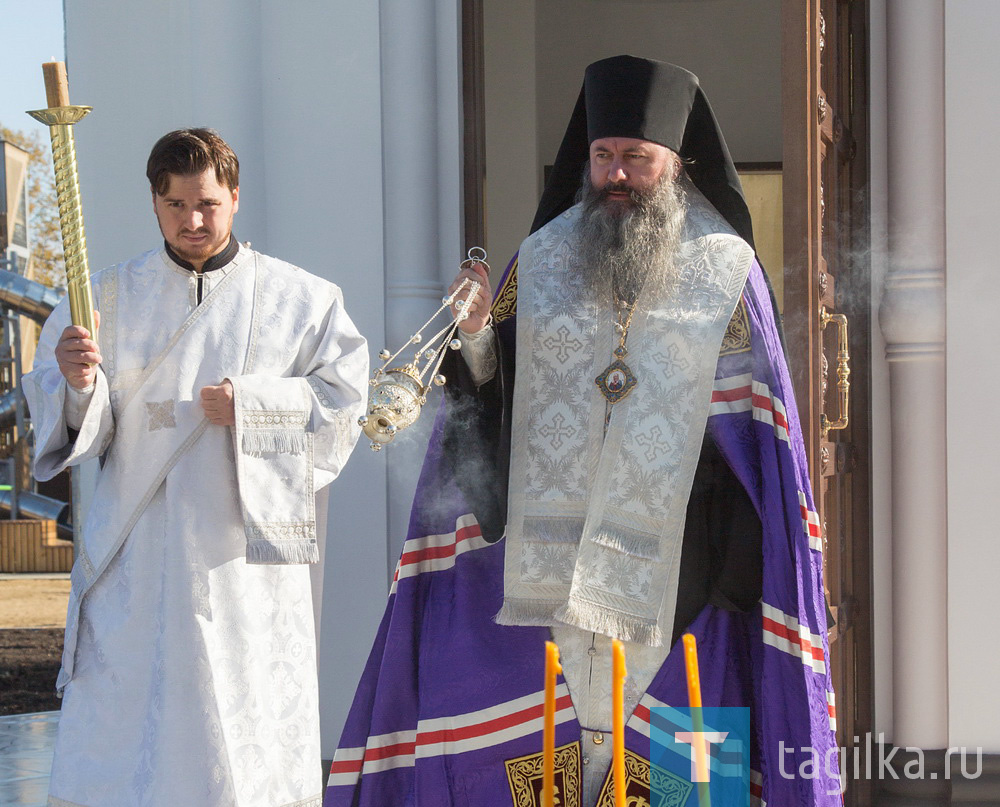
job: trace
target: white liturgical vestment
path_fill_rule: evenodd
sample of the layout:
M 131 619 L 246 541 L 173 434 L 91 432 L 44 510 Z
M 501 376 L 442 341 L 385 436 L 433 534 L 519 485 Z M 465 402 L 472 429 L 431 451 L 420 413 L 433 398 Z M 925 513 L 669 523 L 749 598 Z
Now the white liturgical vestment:
M 64 694 L 50 787 L 50 805 L 98 807 L 311 807 L 322 803 L 315 634 L 309 563 L 319 559 L 313 493 L 336 478 L 358 440 L 357 418 L 364 409 L 368 368 L 366 343 L 346 314 L 340 288 L 283 262 L 242 247 L 231 263 L 200 276 L 178 265 L 161 248 L 93 276 L 94 301 L 102 316 L 98 336 L 103 361 L 91 394 L 69 394 L 52 352 L 70 316 L 64 299 L 44 327 L 33 371 L 23 379 L 36 433 L 36 473 L 42 480 L 86 459 L 101 457 L 101 471 L 73 570 L 64 655 L 58 685 Z M 235 390 L 236 427 L 208 424 L 199 402 L 199 390 L 229 378 Z

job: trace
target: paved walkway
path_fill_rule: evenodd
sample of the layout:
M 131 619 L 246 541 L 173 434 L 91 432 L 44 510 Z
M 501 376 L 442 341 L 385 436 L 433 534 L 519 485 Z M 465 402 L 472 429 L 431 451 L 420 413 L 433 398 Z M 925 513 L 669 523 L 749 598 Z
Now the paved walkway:
M 43 712 L 39 713 L 0 716 L 0 805 L 7 807 L 44 807 L 47 801 L 48 783 L 59 712 Z
M 48 786 L 59 713 L 54 711 L 37 713 L 0 716 L 0 807 L 47 807 Z M 324 760 L 322 764 L 324 783 L 332 761 Z

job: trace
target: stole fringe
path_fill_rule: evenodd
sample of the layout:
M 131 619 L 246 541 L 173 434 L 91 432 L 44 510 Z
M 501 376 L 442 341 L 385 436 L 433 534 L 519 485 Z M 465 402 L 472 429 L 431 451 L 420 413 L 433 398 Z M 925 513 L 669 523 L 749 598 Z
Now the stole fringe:
M 287 803 L 282 807 L 322 807 L 322 796 L 316 796 L 292 803 Z
M 242 437 L 242 451 L 249 456 L 261 457 L 268 454 L 282 453 L 291 454 L 299 454 L 307 451 L 307 439 L 305 431 L 275 430 L 244 430 Z
M 505 598 L 503 605 L 494 618 L 496 624 L 507 626 L 549 626 L 556 620 L 555 613 L 560 603 L 541 599 L 513 599 Z
M 628 555 L 658 562 L 661 554 L 660 537 L 646 535 L 634 532 L 628 532 L 620 528 L 602 526 L 592 538 L 593 542 L 602 546 L 614 549 Z
M 579 544 L 585 522 L 583 518 L 573 517 L 553 517 L 525 516 L 522 532 L 523 539 L 543 543 L 568 543 Z
M 275 565 L 317 563 L 319 559 L 319 552 L 318 545 L 315 540 L 294 540 L 275 542 L 260 539 L 247 541 L 246 560 L 248 564 L 259 565 L 267 564 Z
M 663 646 L 663 632 L 655 621 L 651 622 L 635 616 L 618 612 L 587 602 L 571 598 L 568 603 L 556 612 L 554 619 L 576 627 L 626 641 L 653 647 Z

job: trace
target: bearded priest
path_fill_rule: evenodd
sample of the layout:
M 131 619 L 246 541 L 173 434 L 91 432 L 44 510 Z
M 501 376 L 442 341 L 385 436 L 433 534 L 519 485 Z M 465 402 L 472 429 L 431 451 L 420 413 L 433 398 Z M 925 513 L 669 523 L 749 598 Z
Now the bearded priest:
M 611 805 L 611 640 L 624 640 L 629 674 L 625 688 L 627 803 L 695 804 L 689 774 L 666 774 L 650 765 L 650 738 L 688 702 L 680 634 L 691 631 L 700 647 L 703 703 L 744 711 L 753 726 L 736 769 L 738 799 L 725 804 L 840 805 L 836 766 L 801 774 L 799 751 L 837 760 L 828 712 L 829 678 L 820 555 L 803 526 L 813 508 L 803 445 L 770 287 L 754 252 L 750 217 L 728 149 L 698 79 L 682 67 L 623 55 L 591 64 L 533 225 L 492 301 L 483 266 L 461 273 L 485 283 L 462 324 L 461 353 L 445 371 L 452 391 L 439 414 L 385 615 L 334 759 L 325 804 L 330 807 L 406 804 L 539 805 L 544 642 L 551 638 L 561 647 L 564 675 L 556 712 L 556 780 L 560 805 Z M 711 771 L 731 763 L 724 746 Z

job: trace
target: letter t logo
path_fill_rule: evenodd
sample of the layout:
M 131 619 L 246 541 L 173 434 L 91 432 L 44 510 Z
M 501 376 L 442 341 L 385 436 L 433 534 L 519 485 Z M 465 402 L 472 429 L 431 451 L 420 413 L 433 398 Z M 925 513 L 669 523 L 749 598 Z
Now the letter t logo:
M 703 747 L 706 761 L 710 755 L 710 748 L 713 743 L 722 744 L 730 732 L 713 732 L 703 731 L 701 732 L 677 732 L 674 736 L 677 741 L 691 746 L 691 781 L 696 783 L 709 781 L 709 767 L 707 763 L 703 779 L 698 770 L 697 762 L 696 743 Z

